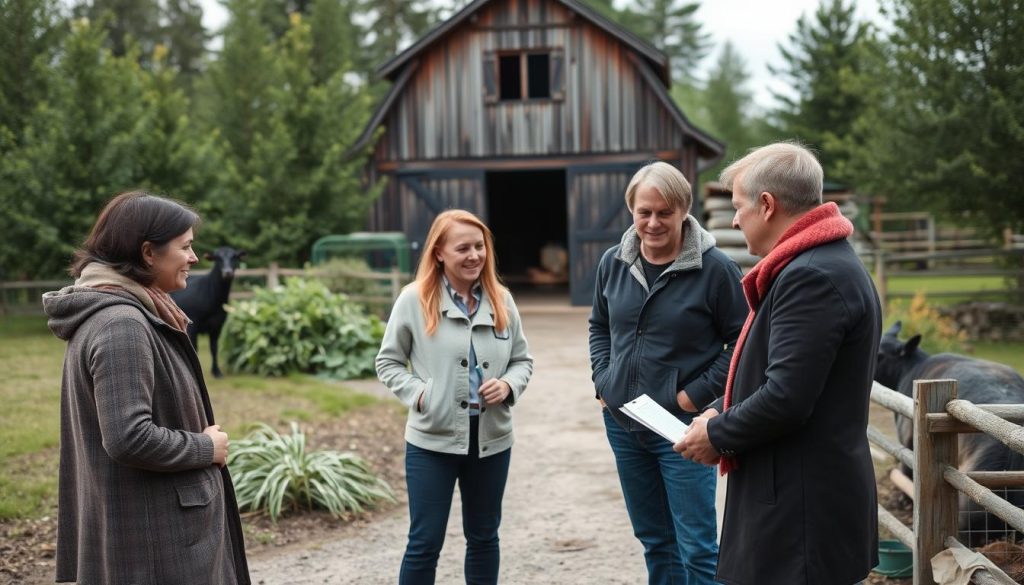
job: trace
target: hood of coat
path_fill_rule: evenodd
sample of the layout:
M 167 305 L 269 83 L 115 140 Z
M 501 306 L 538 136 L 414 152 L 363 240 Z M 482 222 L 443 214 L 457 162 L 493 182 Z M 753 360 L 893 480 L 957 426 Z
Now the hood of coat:
M 55 336 L 65 341 L 69 340 L 83 323 L 99 311 L 115 305 L 130 305 L 136 307 L 151 321 L 157 321 L 132 294 L 123 291 L 101 290 L 89 287 L 73 285 L 59 290 L 45 293 L 42 298 L 43 309 L 48 318 L 48 326 Z
M 716 246 L 716 241 L 712 234 L 705 230 L 692 215 L 687 215 L 684 221 L 684 235 L 680 253 L 666 271 L 697 269 L 702 268 L 702 257 L 704 253 Z M 618 259 L 630 265 L 638 262 L 641 243 L 635 225 L 631 225 L 622 236 Z

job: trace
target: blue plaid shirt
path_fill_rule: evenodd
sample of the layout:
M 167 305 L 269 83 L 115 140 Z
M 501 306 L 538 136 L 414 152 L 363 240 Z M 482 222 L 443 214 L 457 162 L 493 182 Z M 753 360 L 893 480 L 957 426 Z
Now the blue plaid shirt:
M 469 356 L 469 390 L 470 404 L 475 404 L 478 408 L 470 408 L 469 412 L 472 417 L 480 414 L 479 406 L 481 402 L 479 392 L 479 388 L 483 381 L 482 371 L 477 365 L 477 360 L 472 341 L 470 341 Z M 447 291 L 457 307 L 471 320 L 479 308 L 482 297 L 482 287 L 478 280 L 472 287 L 470 293 L 476 301 L 474 309 L 471 313 L 465 300 L 451 285 L 447 277 L 443 275 L 443 281 Z

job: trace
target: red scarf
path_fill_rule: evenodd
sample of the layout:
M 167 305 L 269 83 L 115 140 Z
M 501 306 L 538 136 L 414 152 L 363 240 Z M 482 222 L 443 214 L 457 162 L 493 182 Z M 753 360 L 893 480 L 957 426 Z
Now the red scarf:
M 768 291 L 777 275 L 797 256 L 808 249 L 849 237 L 853 232 L 853 224 L 840 214 L 837 204 L 829 202 L 815 208 L 801 217 L 784 232 L 774 247 L 741 281 L 744 293 L 750 310 L 736 343 L 730 364 L 724 398 L 723 411 L 731 407 L 734 377 L 743 346 L 761 300 Z M 722 476 L 738 466 L 734 457 L 722 456 L 719 468 Z

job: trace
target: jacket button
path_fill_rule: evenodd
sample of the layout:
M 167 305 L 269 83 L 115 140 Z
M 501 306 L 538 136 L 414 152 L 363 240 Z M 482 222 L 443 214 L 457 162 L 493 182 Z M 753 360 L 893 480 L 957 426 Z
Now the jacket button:
M 463 358 L 460 362 L 460 365 L 463 367 L 467 367 L 468 365 L 468 360 L 464 359 Z
M 468 408 L 468 402 L 466 401 L 461 401 L 460 403 L 460 407 L 464 409 L 467 408 Z
M 480 449 L 484 452 L 485 452 L 489 449 L 487 448 L 489 447 L 485 446 Z
M 485 361 L 482 363 L 482 367 L 485 369 L 489 368 L 489 362 Z

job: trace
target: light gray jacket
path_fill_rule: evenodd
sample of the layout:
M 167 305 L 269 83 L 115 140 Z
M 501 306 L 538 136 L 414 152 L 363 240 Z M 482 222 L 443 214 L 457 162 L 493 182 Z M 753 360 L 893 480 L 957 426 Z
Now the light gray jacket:
M 471 320 L 456 306 L 447 291 L 442 290 L 439 324 L 433 336 L 426 335 L 425 321 L 420 308 L 417 283 L 413 283 L 402 292 L 394 305 L 376 361 L 377 376 L 409 409 L 405 438 L 410 443 L 423 449 L 452 454 L 468 454 L 470 416 L 468 408 L 469 394 L 468 360 L 471 340 L 485 379 L 498 378 L 510 384 L 511 392 L 502 404 L 484 407 L 479 416 L 479 457 L 485 457 L 509 449 L 514 442 L 511 409 L 524 391 L 533 369 L 533 359 L 529 354 L 519 315 L 511 294 L 506 292 L 504 300 L 509 314 L 508 331 L 495 331 L 492 307 L 486 293 L 482 296 L 479 308 Z M 422 412 L 416 406 L 421 395 L 425 395 Z

